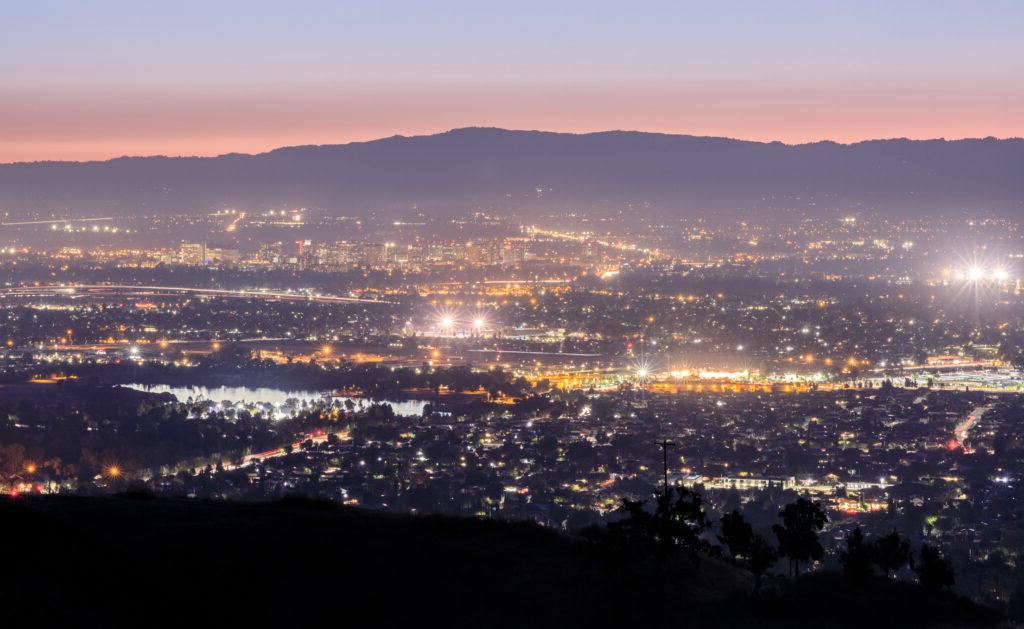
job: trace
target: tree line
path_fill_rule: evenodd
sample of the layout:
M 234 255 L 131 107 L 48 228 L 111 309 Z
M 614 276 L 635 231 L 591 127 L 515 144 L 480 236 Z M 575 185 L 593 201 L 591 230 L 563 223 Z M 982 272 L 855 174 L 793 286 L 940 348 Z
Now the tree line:
M 760 590 L 765 576 L 780 559 L 788 560 L 787 574 L 795 579 L 800 575 L 801 568 L 824 559 L 825 550 L 819 537 L 830 520 L 820 503 L 802 497 L 782 507 L 778 514 L 780 521 L 771 527 L 774 540 L 757 532 L 738 508 L 726 513 L 715 523 L 707 517 L 702 494 L 697 490 L 684 487 L 670 487 L 647 500 L 632 500 L 624 497 L 619 511 L 625 517 L 608 525 L 606 539 L 614 544 L 663 559 L 672 554 L 683 554 L 698 564 L 701 556 L 720 557 L 748 571 L 753 576 L 755 593 Z M 909 540 L 895 531 L 871 539 L 858 527 L 845 537 L 845 548 L 838 552 L 843 575 L 853 584 L 862 584 L 879 573 L 893 579 L 898 571 L 908 565 L 915 573 L 921 585 L 933 590 L 953 587 L 955 578 L 951 563 L 937 547 L 925 543 L 914 555 Z

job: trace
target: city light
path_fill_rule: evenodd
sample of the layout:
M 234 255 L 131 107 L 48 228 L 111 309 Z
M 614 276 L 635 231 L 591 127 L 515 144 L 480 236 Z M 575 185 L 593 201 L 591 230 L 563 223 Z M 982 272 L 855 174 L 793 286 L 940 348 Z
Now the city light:
M 654 368 L 653 361 L 646 356 L 640 356 L 632 363 L 632 370 L 634 379 L 640 384 L 646 383 L 652 376 L 654 372 Z
M 0 490 L 12 626 L 24 608 L 69 618 L 118 618 L 155 600 L 195 617 L 217 602 L 239 620 L 327 610 L 337 617 L 416 616 L 416 623 L 460 625 L 499 615 L 517 626 L 600 625 L 610 617 L 643 616 L 643 625 L 774 626 L 832 624 L 845 629 L 888 620 L 926 627 L 1024 622 L 1024 176 L 1024 120 L 1010 70 L 1019 70 L 1024 1 L 992 8 L 931 3 L 812 3 L 792 8 L 663 2 L 654 11 L 510 3 L 500 11 L 404 6 L 349 12 L 332 5 L 228 11 L 207 6 L 160 11 L 141 1 L 107 10 L 62 0 L 42 11 L 18 11 L 11 28 L 3 107 L 15 136 L 0 145 Z M 352 74 L 343 85 L 306 79 Z
M 1006 267 L 1000 266 L 993 268 L 983 264 L 973 264 L 963 269 L 959 269 L 953 272 L 953 278 L 959 281 L 968 281 L 976 284 L 984 282 L 988 280 L 996 282 L 1005 282 L 1011 279 L 1011 273 Z

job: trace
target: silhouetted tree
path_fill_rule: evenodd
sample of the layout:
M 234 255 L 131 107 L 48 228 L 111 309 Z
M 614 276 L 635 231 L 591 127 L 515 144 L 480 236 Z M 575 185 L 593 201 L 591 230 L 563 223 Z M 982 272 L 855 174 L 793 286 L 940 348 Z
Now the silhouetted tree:
M 839 561 L 842 566 L 844 575 L 852 581 L 857 582 L 864 582 L 872 573 L 872 558 L 871 546 L 866 542 L 865 537 L 861 529 L 858 527 L 845 537 L 846 549 L 839 552 Z
M 608 525 L 613 534 L 622 535 L 626 542 L 651 548 L 660 555 L 665 555 L 677 548 L 686 550 L 695 561 L 699 552 L 707 550 L 707 543 L 700 537 L 707 525 L 701 494 L 684 487 L 671 489 L 667 494 L 656 493 L 654 500 L 655 507 L 653 512 L 646 509 L 647 501 L 634 501 L 624 498 L 621 509 L 628 517 Z
M 892 532 L 875 540 L 871 545 L 871 554 L 875 564 L 888 576 L 892 575 L 904 566 L 912 563 L 912 555 L 909 541 L 899 535 L 896 531 Z
M 930 589 L 940 589 L 953 586 L 955 581 L 955 575 L 950 561 L 943 556 L 938 548 L 924 543 L 920 550 L 919 558 L 914 568 L 922 585 Z
M 747 556 L 754 534 L 752 527 L 738 510 L 734 510 L 720 519 L 722 533 L 717 538 L 725 544 L 733 558 L 738 560 Z
M 722 534 L 718 536 L 720 541 L 727 546 L 734 560 L 740 563 L 751 572 L 755 580 L 755 592 L 759 591 L 763 575 L 778 558 L 778 553 L 763 537 L 754 533 L 752 527 L 738 510 L 734 510 L 721 518 Z
M 824 552 L 817 535 L 829 520 L 819 504 L 801 497 L 798 500 L 785 506 L 779 514 L 783 521 L 783 525 L 775 524 L 772 528 L 779 541 L 779 554 L 789 558 L 791 573 L 795 576 L 799 575 L 800 564 L 822 559 Z
M 747 554 L 747 567 L 751 572 L 755 580 L 755 593 L 759 591 L 761 586 L 763 576 L 767 571 L 778 559 L 778 551 L 768 543 L 766 539 L 760 535 L 755 534 L 751 540 Z

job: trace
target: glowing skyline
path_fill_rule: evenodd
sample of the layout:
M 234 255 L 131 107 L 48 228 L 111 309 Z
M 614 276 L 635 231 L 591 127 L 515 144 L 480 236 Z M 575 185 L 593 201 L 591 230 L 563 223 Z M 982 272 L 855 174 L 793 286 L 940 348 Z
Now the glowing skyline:
M 323 2 L 290 3 L 287 10 L 268 2 L 181 2 L 160 7 L 118 0 L 98 4 L 52 1 L 0 5 L 0 77 L 0 162 L 46 159 L 100 159 L 129 154 L 201 155 L 262 151 L 286 145 L 340 143 L 474 126 L 578 132 L 627 129 L 797 143 L 825 139 L 847 142 L 885 137 L 1024 137 L 1024 44 L 1017 35 L 1024 24 L 1024 3 L 1001 0 L 974 2 L 812 2 L 638 3 L 628 11 L 611 2 L 522 2 L 505 7 L 469 2 L 425 3 L 393 2 L 387 8 Z

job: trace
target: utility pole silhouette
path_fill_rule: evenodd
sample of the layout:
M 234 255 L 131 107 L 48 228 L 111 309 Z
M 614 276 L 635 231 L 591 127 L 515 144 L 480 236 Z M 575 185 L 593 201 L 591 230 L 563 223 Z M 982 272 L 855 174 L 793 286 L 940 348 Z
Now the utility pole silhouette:
M 670 447 L 675 447 L 675 443 L 666 439 L 659 442 L 655 442 L 655 445 L 659 446 L 662 450 L 663 456 L 663 490 L 666 497 L 669 493 L 668 488 L 668 451 Z

